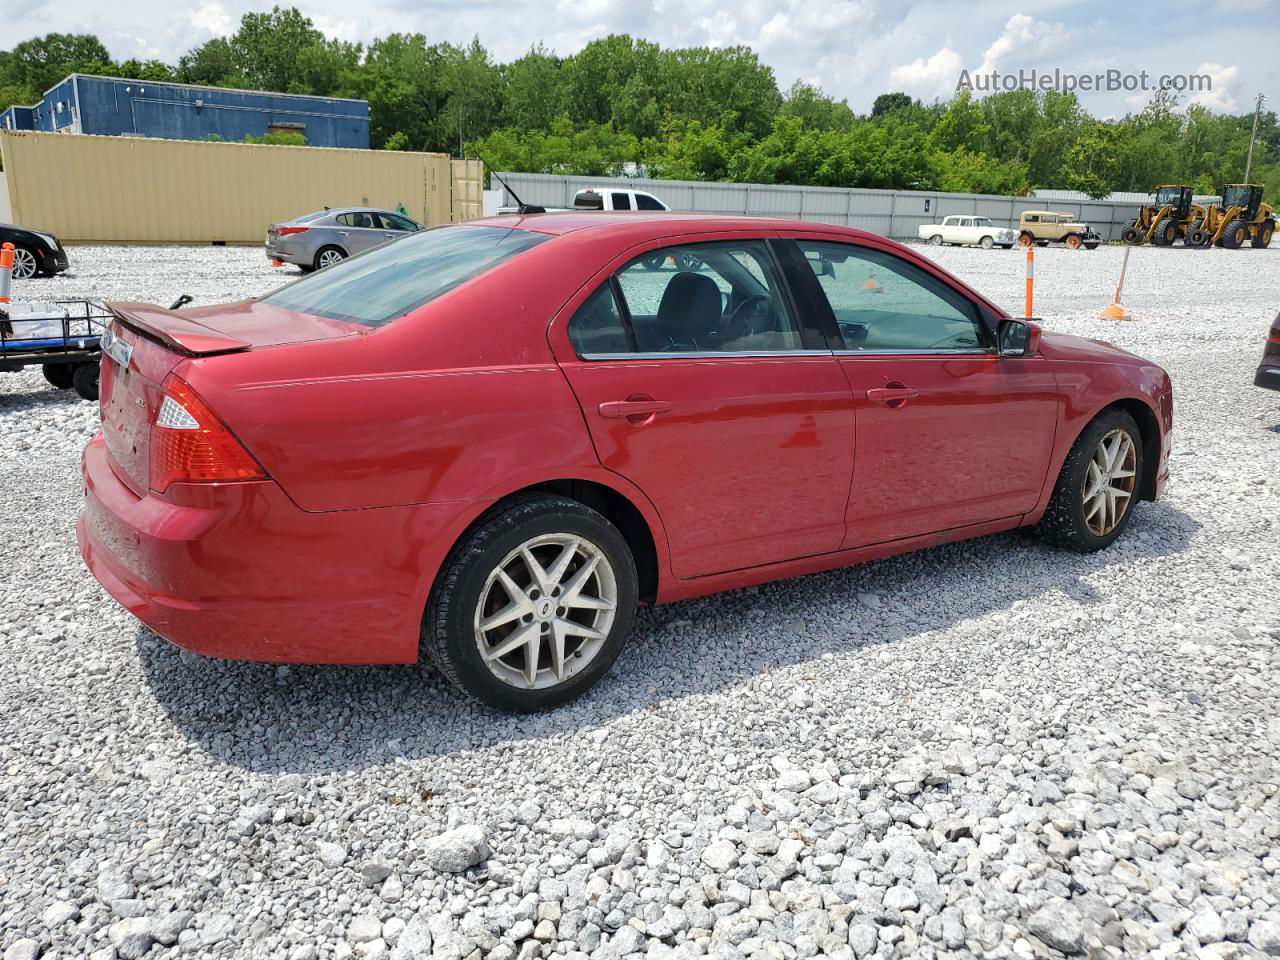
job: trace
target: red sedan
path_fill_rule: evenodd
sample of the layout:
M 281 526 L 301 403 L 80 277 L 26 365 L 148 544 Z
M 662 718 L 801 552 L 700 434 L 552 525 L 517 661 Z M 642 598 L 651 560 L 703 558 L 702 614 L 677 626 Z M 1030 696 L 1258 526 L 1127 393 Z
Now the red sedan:
M 1123 532 L 1139 499 L 1157 499 L 1166 481 L 1172 406 L 1170 379 L 1158 366 L 1101 342 L 1039 333 L 908 248 L 873 234 L 809 222 L 637 213 L 508 216 L 425 231 L 308 276 L 256 300 L 181 311 L 117 302 L 101 368 L 102 430 L 84 451 L 85 502 L 77 533 L 86 564 L 107 590 L 155 632 L 207 656 L 282 662 L 401 663 L 426 655 L 461 689 L 500 708 L 530 710 L 566 702 L 596 683 L 620 653 L 638 602 L 663 603 L 1029 525 L 1069 549 L 1100 550 Z

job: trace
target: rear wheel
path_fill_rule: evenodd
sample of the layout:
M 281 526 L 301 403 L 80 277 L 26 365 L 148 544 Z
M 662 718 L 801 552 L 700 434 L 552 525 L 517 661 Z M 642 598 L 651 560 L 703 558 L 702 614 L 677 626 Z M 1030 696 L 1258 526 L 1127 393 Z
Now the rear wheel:
M 19 245 L 14 249 L 14 261 L 12 271 L 12 278 L 16 280 L 24 280 L 34 278 L 39 272 L 38 259 L 34 251 L 27 247 Z
M 633 557 L 623 536 L 602 514 L 576 501 L 552 495 L 537 495 L 516 500 L 483 518 L 451 551 L 428 605 L 422 631 L 423 646 L 433 662 L 453 684 L 471 696 L 499 709 L 527 712 L 556 706 L 577 698 L 605 674 L 623 648 L 633 620 L 637 594 L 637 576 Z
M 1211 233 L 1198 226 L 1188 231 L 1184 239 L 1184 246 L 1195 248 L 1206 248 L 1209 244 Z
M 662 267 L 666 260 L 666 255 L 654 255 L 643 257 L 641 262 L 645 268 L 650 271 L 657 271 Z
M 1157 227 L 1153 235 L 1153 244 L 1160 246 L 1170 246 L 1177 240 L 1177 227 L 1176 223 L 1170 220 L 1166 220 Z
M 50 384 L 59 389 L 70 389 L 73 385 L 74 368 L 72 364 L 63 363 L 59 364 L 43 364 L 42 369 L 44 377 Z
M 317 270 L 332 266 L 346 259 L 347 255 L 342 249 L 335 246 L 325 246 L 315 253 L 314 268 Z
M 928 241 L 929 245 L 938 246 L 943 244 L 943 238 L 941 234 L 934 234 L 929 237 Z
M 1258 227 L 1251 244 L 1255 248 L 1267 248 L 1271 241 L 1275 229 L 1273 221 L 1267 220 Z
M 83 399 L 89 401 L 97 401 L 99 397 L 99 382 L 100 366 L 98 362 L 87 362 L 76 365 L 72 377 L 72 385 L 76 393 Z
M 1129 523 L 1143 467 L 1141 435 L 1132 417 L 1123 411 L 1114 409 L 1103 412 L 1083 431 L 1063 464 L 1051 501 L 1036 530 L 1046 541 L 1080 552 L 1092 552 L 1109 546 Z
M 702 263 L 700 259 L 692 254 L 687 253 L 683 253 L 676 256 L 676 264 L 681 271 L 685 271 L 698 272 L 702 267 Z
M 1018 244 L 1024 247 L 1028 247 L 1032 245 L 1034 238 L 1029 232 L 1024 232 L 1019 235 Z

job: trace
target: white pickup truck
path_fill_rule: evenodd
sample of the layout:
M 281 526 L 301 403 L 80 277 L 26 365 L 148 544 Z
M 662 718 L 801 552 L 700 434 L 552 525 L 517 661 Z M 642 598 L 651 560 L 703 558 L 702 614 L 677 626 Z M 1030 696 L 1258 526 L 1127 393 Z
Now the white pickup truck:
M 665 211 L 670 210 L 669 206 L 649 192 L 619 187 L 606 187 L 598 189 L 583 189 L 576 193 L 572 207 L 545 207 L 546 212 L 585 211 Z M 519 208 L 515 206 L 505 206 L 498 209 L 499 214 L 518 212 Z
M 933 245 L 977 245 L 988 250 L 996 245 L 1009 250 L 1017 241 L 1017 233 L 1010 229 L 995 226 L 989 218 L 978 216 L 957 216 L 945 217 L 942 223 L 921 225 L 918 229 L 919 238 Z

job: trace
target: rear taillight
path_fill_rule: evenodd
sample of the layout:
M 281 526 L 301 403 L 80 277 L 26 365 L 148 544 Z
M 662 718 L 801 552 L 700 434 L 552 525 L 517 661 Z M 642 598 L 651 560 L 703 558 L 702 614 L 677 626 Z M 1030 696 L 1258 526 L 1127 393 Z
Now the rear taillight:
M 285 236 L 307 232 L 310 228 L 306 226 L 280 226 L 276 230 L 278 236 Z
M 203 483 L 264 479 L 266 474 L 257 462 L 187 383 L 172 374 L 162 384 L 163 399 L 150 433 L 150 487 L 157 492 L 164 492 L 174 482 Z

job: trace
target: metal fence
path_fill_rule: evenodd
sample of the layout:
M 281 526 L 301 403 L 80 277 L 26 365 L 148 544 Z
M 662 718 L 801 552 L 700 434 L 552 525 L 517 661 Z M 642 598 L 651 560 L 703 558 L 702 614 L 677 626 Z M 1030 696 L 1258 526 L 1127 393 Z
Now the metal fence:
M 576 191 L 590 187 L 620 186 L 652 192 L 675 210 L 765 216 L 823 222 L 860 228 L 898 239 L 917 239 L 917 228 L 951 215 L 984 215 L 997 224 L 1015 225 L 1022 211 L 1048 209 L 1072 214 L 1093 226 L 1105 241 L 1119 240 L 1121 231 L 1135 216 L 1138 204 L 1126 202 L 1063 200 L 1046 201 L 1042 198 L 918 191 L 856 189 L 642 179 L 625 179 L 518 173 L 500 173 L 526 203 L 553 206 L 571 206 Z M 504 203 L 514 203 L 508 193 Z

